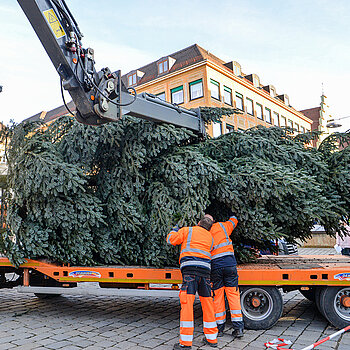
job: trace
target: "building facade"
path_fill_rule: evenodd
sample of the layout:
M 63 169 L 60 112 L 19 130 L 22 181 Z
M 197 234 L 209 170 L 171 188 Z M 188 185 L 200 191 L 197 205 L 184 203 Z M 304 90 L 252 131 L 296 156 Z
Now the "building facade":
M 308 109 L 302 110 L 300 112 L 307 116 L 307 117 L 313 121 L 312 130 L 318 131 L 322 132 L 318 140 L 314 142 L 313 146 L 318 147 L 321 142 L 330 134 L 330 130 L 327 126 L 328 122 L 332 117 L 330 113 L 330 108 L 327 102 L 327 97 L 322 93 L 320 106 Z
M 261 84 L 258 74 L 247 74 L 243 73 L 240 65 L 237 61 L 225 62 L 199 46 L 195 44 L 191 46 L 139 68 L 134 70 L 123 76 L 123 81 L 126 86 L 135 88 L 138 93 L 145 92 L 153 94 L 166 101 L 175 103 L 186 108 L 196 108 L 201 106 L 222 107 L 230 107 L 238 109 L 241 113 L 223 117 L 221 123 L 214 123 L 208 127 L 208 133 L 215 137 L 234 130 L 244 130 L 257 125 L 270 126 L 274 125 L 283 127 L 288 126 L 294 128 L 296 133 L 310 131 L 312 127 L 312 120 L 302 113 L 294 109 L 291 105 L 287 94 L 278 94 L 274 86 Z

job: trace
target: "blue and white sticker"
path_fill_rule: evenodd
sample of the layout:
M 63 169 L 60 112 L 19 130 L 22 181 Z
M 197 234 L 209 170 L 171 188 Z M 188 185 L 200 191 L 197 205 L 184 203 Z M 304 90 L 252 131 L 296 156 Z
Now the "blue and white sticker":
M 69 273 L 70 278 L 71 277 L 84 278 L 101 278 L 101 274 L 99 272 L 87 270 L 77 270 Z
M 350 273 L 340 273 L 336 275 L 334 275 L 334 279 L 337 279 L 341 281 L 347 280 L 345 281 L 350 281 Z

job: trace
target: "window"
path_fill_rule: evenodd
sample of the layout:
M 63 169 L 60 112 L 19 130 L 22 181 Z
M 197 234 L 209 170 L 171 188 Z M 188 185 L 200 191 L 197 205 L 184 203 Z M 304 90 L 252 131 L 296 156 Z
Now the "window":
M 229 124 L 226 124 L 226 133 L 230 133 L 234 131 L 234 126 Z
M 305 133 L 305 129 L 302 125 L 301 128 L 301 133 Z
M 293 128 L 293 121 L 289 119 L 288 120 L 288 127 Z
M 271 124 L 272 123 L 271 118 L 271 110 L 266 107 L 265 108 L 265 120 L 266 122 Z
M 211 97 L 216 99 L 219 100 L 220 100 L 220 87 L 219 83 L 211 79 L 210 78 L 211 93 Z
M 224 93 L 223 98 L 225 103 L 232 106 L 232 90 L 229 88 L 225 86 L 224 87 Z
M 251 115 L 254 115 L 253 101 L 251 99 L 247 98 L 246 101 L 246 103 L 247 113 Z
M 165 92 L 160 93 L 156 94 L 156 96 L 160 99 L 164 101 L 166 101 Z
M 161 74 L 167 71 L 168 71 L 168 60 L 166 60 L 168 59 L 164 60 L 158 63 L 158 73 Z
M 286 127 L 287 125 L 287 121 L 285 117 L 283 116 L 281 116 L 280 119 L 280 126 L 282 127 Z
M 279 115 L 277 112 L 273 112 L 273 124 L 276 126 L 280 126 Z
M 238 131 L 240 133 L 244 133 L 245 130 L 241 128 L 238 128 L 237 132 Z
M 300 131 L 299 123 L 298 125 L 296 122 L 294 127 L 297 133 L 301 132 Z
M 214 138 L 219 136 L 222 135 L 222 123 L 220 122 L 214 122 L 212 123 L 213 127 L 213 136 Z
M 264 119 L 263 116 L 263 109 L 262 105 L 261 105 L 257 103 L 256 105 L 256 109 L 257 117 L 258 118 L 262 120 Z
M 129 75 L 128 78 L 128 84 L 129 86 L 136 85 L 137 81 L 137 77 L 136 73 Z
M 193 100 L 198 98 L 203 97 L 203 86 L 202 79 L 200 79 L 189 83 L 190 91 L 190 100 Z
M 184 99 L 183 86 L 178 87 L 173 89 L 171 89 L 171 102 L 173 103 L 180 104 L 184 102 Z
M 242 110 L 242 111 L 244 110 L 243 99 L 243 95 L 237 92 L 236 93 L 236 108 Z

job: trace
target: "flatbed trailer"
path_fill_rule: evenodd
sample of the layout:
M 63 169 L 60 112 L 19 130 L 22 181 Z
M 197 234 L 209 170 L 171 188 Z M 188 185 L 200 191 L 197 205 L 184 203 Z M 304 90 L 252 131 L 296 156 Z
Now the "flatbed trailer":
M 246 327 L 252 329 L 266 329 L 272 327 L 282 315 L 283 309 L 283 302 L 280 290 L 286 291 L 299 290 L 307 298 L 315 302 L 319 310 L 331 324 L 338 328 L 342 328 L 350 324 L 350 258 L 346 256 L 331 255 L 319 256 L 276 256 L 272 255 L 259 258 L 256 263 L 238 265 L 242 311 Z M 91 294 L 125 296 L 157 296 L 177 297 L 179 286 L 182 281 L 180 269 L 174 268 L 161 268 L 125 266 L 92 266 L 88 267 L 61 265 L 43 260 L 35 260 L 29 259 L 17 268 L 13 266 L 7 258 L 1 257 L 0 262 L 0 287 L 5 288 L 16 287 L 19 292 L 28 293 L 35 293 L 38 297 L 47 298 L 65 294 Z M 81 282 L 95 282 L 93 289 L 79 288 Z M 11 273 L 12 279 L 7 278 Z

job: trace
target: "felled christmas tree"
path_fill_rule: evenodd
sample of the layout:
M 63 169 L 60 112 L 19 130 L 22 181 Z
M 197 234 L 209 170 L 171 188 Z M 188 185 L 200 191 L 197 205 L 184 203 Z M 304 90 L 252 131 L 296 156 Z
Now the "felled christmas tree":
M 324 224 L 331 235 L 340 230 L 339 218 L 350 212 L 349 191 L 349 148 L 337 153 L 325 146 L 319 150 L 305 147 L 314 135 L 301 135 L 294 137 L 286 130 L 274 127 L 270 128 L 257 127 L 242 133 L 233 132 L 214 139 L 201 139 L 190 131 L 182 128 L 130 118 L 98 127 L 85 126 L 68 117 L 63 117 L 47 127 L 35 124 L 19 125 L 13 129 L 8 155 L 9 159 L 8 186 L 11 190 L 7 223 L 8 229 L 2 235 L 2 251 L 17 265 L 27 258 L 45 258 L 64 263 L 79 264 L 117 264 L 159 266 L 177 266 L 178 250 L 166 244 L 165 237 L 175 223 L 193 226 L 204 212 L 210 211 L 218 221 L 225 220 L 232 211 L 238 216 L 239 224 L 233 235 L 236 252 L 241 261 L 250 259 L 249 251 L 244 248 L 246 244 L 261 248 L 271 244 L 271 240 L 284 236 L 290 241 L 308 238 L 315 219 Z M 204 121 L 215 121 L 232 110 L 203 107 L 202 114 Z

